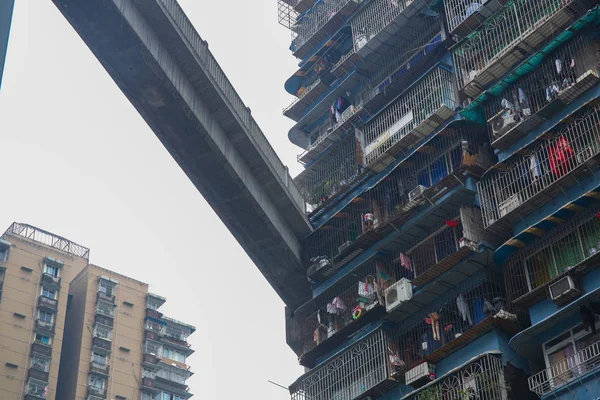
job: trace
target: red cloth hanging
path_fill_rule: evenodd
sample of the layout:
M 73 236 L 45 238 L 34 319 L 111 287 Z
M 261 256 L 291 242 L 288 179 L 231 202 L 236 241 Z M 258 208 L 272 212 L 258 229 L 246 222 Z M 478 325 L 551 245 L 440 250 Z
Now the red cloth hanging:
M 575 154 L 575 152 L 565 137 L 561 137 L 554 146 L 549 148 L 549 157 L 550 167 L 553 174 L 556 178 L 559 178 L 568 172 L 571 162 L 571 161 Z
M 445 222 L 448 227 L 452 227 L 453 228 L 458 227 L 459 223 L 458 221 L 454 220 L 446 220 Z

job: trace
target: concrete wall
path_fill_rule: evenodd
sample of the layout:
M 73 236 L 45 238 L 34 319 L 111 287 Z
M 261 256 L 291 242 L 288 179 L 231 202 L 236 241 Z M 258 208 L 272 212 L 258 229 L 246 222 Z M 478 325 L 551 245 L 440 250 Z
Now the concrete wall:
M 111 399 L 117 396 L 122 396 L 128 399 L 139 399 L 142 367 L 143 323 L 146 310 L 146 298 L 149 285 L 91 264 L 87 269 L 84 279 L 86 283 L 72 287 L 73 303 L 78 303 L 77 309 L 72 307 L 77 316 L 69 320 L 69 328 L 79 336 L 77 341 L 72 344 L 79 349 L 70 353 L 64 353 L 70 357 L 63 362 L 74 365 L 71 379 L 76 376 L 75 381 L 70 381 L 61 394 L 61 400 L 86 400 L 92 350 L 92 340 L 99 281 L 100 276 L 108 277 L 117 281 L 112 346 L 112 352 L 109 359 L 109 376 L 107 380 L 107 398 Z M 124 302 L 133 304 L 133 306 L 125 305 Z
M 40 284 L 44 264 L 43 259 L 48 256 L 63 261 L 64 265 L 61 270 L 62 285 L 58 295 L 58 311 L 54 321 L 56 326 L 52 346 L 52 357 L 47 396 L 48 400 L 59 399 L 56 394 L 60 355 L 63 341 L 64 326 L 68 295 L 69 282 L 87 265 L 87 260 L 57 250 L 15 235 L 8 235 L 4 238 L 13 244 L 9 251 L 7 262 L 2 264 L 6 269 L 3 296 L 0 305 L 0 335 L 2 339 L 0 345 L 0 400 L 23 400 L 23 391 L 25 387 L 29 365 L 31 343 L 35 337 L 34 326 L 37 315 L 37 303 L 41 290 Z M 11 368 L 5 365 L 6 361 L 16 365 L 18 368 Z M 23 314 L 25 318 L 16 317 L 15 313 Z

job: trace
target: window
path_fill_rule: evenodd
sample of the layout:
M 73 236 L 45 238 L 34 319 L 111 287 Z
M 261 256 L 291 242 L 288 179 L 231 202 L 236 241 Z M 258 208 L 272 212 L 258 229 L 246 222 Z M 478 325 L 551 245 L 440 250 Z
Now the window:
M 177 350 L 165 347 L 163 353 L 164 357 L 168 358 L 168 359 L 182 363 L 186 363 L 186 356 L 183 352 L 177 351 Z
M 57 278 L 59 277 L 59 273 L 60 269 L 61 268 L 47 264 L 45 264 L 44 269 L 44 273 L 51 276 L 55 278 Z
M 103 378 L 102 378 L 95 376 L 90 376 L 89 381 L 89 385 L 95 388 L 100 390 L 104 390 L 106 384 L 106 380 Z
M 0 262 L 6 262 L 8 257 L 8 247 L 0 247 Z
M 112 338 L 112 329 L 109 327 L 104 325 L 98 324 L 96 324 L 94 328 L 94 336 L 102 339 L 109 340 L 109 342 Z
M 46 345 L 51 345 L 51 337 L 37 333 L 36 332 L 35 341 L 37 343 L 38 343 Z
M 598 331 L 595 335 L 580 325 L 564 333 L 545 343 L 543 347 L 545 361 L 547 368 L 551 368 L 548 377 L 552 386 L 558 386 L 564 384 L 574 377 L 586 373 L 589 368 L 595 368 L 586 364 L 586 354 L 583 350 L 587 347 L 599 341 L 600 341 L 600 321 L 596 323 Z
M 115 295 L 115 284 L 111 282 L 107 281 L 103 279 L 100 279 L 99 284 L 99 291 L 105 294 L 106 296 L 111 297 Z
M 41 294 L 44 297 L 51 299 L 56 300 L 57 296 L 57 294 L 56 290 L 47 288 L 46 287 L 42 287 Z
M 461 159 L 462 155 L 460 146 L 457 146 L 433 162 L 418 173 L 418 184 L 428 187 L 434 185 L 440 181 L 450 173 L 460 167 Z
M 54 314 L 46 311 L 44 310 L 39 310 L 38 315 L 38 319 L 43 322 L 53 323 L 54 318 Z
M 99 365 L 104 366 L 106 366 L 108 363 L 108 358 L 106 354 L 102 354 L 94 351 L 92 354 L 92 362 Z
M 183 329 L 184 328 L 168 325 L 166 327 L 166 335 L 174 339 L 182 341 L 186 341 L 188 336 L 190 335 L 190 334 L 189 330 Z

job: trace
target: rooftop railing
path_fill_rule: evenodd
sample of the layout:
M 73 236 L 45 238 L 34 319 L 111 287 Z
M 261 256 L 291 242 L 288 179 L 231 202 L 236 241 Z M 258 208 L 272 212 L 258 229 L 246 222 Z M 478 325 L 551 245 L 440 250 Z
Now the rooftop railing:
M 35 227 L 31 225 L 14 222 L 3 235 L 11 234 L 20 236 L 43 244 L 48 246 L 82 258 L 89 259 L 89 249 L 68 240 L 64 238 L 41 229 Z

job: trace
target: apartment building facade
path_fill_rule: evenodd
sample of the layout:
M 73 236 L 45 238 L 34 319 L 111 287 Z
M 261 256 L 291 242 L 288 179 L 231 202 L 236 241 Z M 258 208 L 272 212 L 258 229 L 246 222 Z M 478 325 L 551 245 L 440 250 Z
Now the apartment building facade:
M 3 234 L 0 244 L 0 307 L 2 321 L 0 335 L 3 340 L 0 352 L 3 370 L 0 386 L 0 398 L 8 400 L 17 399 L 40 400 L 48 399 L 83 400 L 117 399 L 166 400 L 181 400 L 193 397 L 185 381 L 192 375 L 186 360 L 193 352 L 186 338 L 196 329 L 192 326 L 166 317 L 157 309 L 167 300 L 162 297 L 149 293 L 147 284 L 89 263 L 89 249 L 63 238 L 30 225 L 15 223 Z
M 279 22 L 291 31 L 291 51 L 299 61 L 299 68 L 285 83 L 285 90 L 297 98 L 283 113 L 295 122 L 287 137 L 302 150 L 297 159 L 305 169 L 293 180 L 304 197 L 313 231 L 303 242 L 303 259 L 313 295 L 303 306 L 286 310 L 286 340 L 307 372 L 289 387 L 292 400 L 417 399 L 449 399 L 476 398 L 488 400 L 548 398 L 568 399 L 599 398 L 600 335 L 600 275 L 597 269 L 600 233 L 599 150 L 600 2 L 592 0 L 440 0 L 278 0 Z

